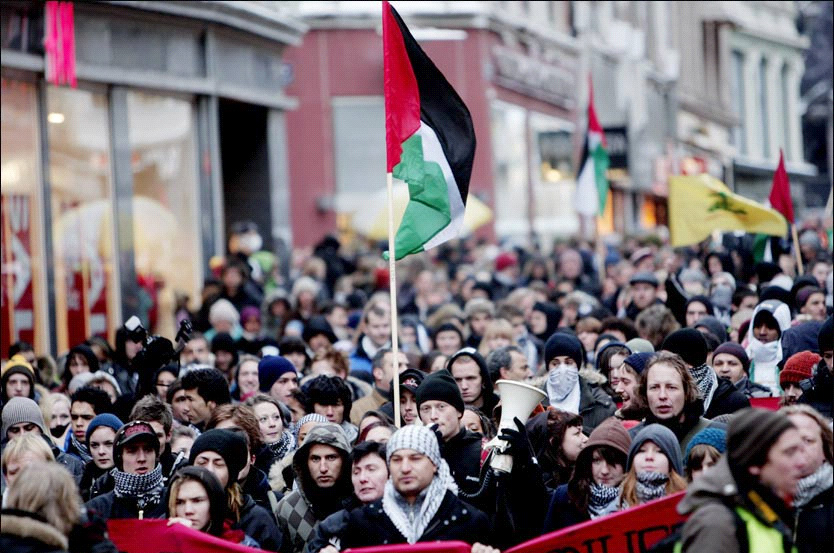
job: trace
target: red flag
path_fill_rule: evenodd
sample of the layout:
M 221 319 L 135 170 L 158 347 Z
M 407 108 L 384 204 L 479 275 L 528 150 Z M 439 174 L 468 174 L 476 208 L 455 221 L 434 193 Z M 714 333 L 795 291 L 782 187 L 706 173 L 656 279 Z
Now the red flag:
M 790 192 L 790 186 L 788 176 L 785 169 L 784 159 L 782 150 L 780 148 L 780 158 L 778 166 L 773 177 L 772 188 L 769 196 L 769 200 L 771 207 L 779 212 L 792 224 L 794 223 L 794 212 Z

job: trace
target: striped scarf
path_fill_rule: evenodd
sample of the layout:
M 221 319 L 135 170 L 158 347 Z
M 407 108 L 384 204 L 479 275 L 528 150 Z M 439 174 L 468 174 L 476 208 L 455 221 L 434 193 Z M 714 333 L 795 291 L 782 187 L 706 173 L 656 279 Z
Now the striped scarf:
M 637 474 L 636 491 L 637 499 L 641 504 L 650 501 L 666 496 L 666 487 L 669 480 L 669 475 L 657 472 L 640 472 Z
M 90 462 L 93 459 L 86 445 L 78 440 L 75 435 L 75 433 L 71 431 L 70 433 L 71 439 L 71 444 L 79 456 L 85 464 Z

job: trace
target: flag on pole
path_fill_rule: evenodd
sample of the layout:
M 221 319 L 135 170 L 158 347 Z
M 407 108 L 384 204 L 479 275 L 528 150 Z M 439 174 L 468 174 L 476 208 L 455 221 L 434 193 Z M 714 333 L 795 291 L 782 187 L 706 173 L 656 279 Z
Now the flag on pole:
M 780 147 L 780 157 L 778 165 L 773 177 L 772 186 L 769 197 L 770 206 L 780 213 L 792 224 L 794 223 L 794 213 L 790 191 L 790 186 L 788 176 L 785 167 L 782 149 Z
M 740 230 L 752 233 L 761 233 L 780 237 L 786 235 L 787 227 L 785 219 L 778 211 L 734 193 L 722 182 L 707 174 L 694 176 L 674 176 L 669 179 L 668 214 L 671 246 L 676 247 L 697 243 L 706 238 L 715 230 L 725 231 Z
M 386 0 L 383 4 L 384 88 L 386 121 L 387 171 L 408 185 L 410 199 L 396 235 L 395 244 L 396 259 L 434 247 L 458 236 L 462 230 L 476 141 L 471 116 L 463 101 L 413 37 L 395 9 Z
M 594 105 L 592 80 L 589 74 L 588 126 L 583 146 L 582 156 L 580 161 L 574 205 L 577 213 L 588 216 L 600 215 L 604 213 L 608 190 L 608 181 L 606 177 L 606 173 L 609 166 L 609 159 L 606 149 L 607 144 L 596 114 Z

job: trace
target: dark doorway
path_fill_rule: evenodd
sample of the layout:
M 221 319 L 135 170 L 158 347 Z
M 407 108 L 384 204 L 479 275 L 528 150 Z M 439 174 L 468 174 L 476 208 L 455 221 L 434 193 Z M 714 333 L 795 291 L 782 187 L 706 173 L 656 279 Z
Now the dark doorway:
M 247 220 L 256 222 L 263 240 L 263 248 L 271 251 L 273 247 L 272 231 L 271 231 L 272 219 L 270 207 L 270 186 L 267 141 L 267 109 L 260 106 L 220 99 L 219 106 L 220 146 L 221 150 L 224 217 L 226 232 L 224 250 L 228 249 L 228 239 L 231 227 L 236 222 Z

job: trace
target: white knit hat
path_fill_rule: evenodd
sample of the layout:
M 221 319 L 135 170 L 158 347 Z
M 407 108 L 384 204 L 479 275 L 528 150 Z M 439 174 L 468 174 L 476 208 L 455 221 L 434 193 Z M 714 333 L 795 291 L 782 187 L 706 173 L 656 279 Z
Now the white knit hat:
M 436 436 L 432 430 L 425 426 L 407 425 L 396 431 L 391 437 L 386 445 L 386 461 L 390 463 L 391 455 L 396 451 L 402 449 L 411 449 L 427 456 L 435 466 L 440 467 L 442 458 L 440 452 L 439 444 Z

